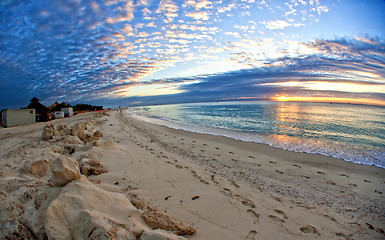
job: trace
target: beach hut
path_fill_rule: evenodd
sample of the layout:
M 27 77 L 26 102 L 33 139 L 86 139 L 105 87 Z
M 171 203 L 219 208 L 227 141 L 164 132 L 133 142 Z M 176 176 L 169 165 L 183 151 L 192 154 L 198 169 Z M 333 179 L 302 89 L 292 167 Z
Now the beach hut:
M 61 108 L 61 111 L 64 112 L 64 117 L 69 117 L 73 116 L 73 109 L 72 107 L 68 107 L 66 108 Z
M 54 116 L 57 120 L 59 118 L 64 118 L 64 112 L 62 111 L 56 111 Z
M 9 127 L 21 125 L 32 124 L 36 122 L 35 114 L 36 115 L 35 109 L 3 109 L 2 112 L 2 126 L 7 127 Z
M 36 121 L 38 122 L 42 122 L 50 120 L 49 113 L 49 109 L 40 103 L 38 98 L 35 97 L 30 100 L 31 103 L 25 108 L 30 109 L 35 109 L 36 113 Z

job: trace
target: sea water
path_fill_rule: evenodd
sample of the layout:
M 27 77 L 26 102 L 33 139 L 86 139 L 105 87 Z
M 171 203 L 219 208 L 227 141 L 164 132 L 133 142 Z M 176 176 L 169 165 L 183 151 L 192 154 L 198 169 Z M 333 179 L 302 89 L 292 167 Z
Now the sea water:
M 361 164 L 372 165 L 385 168 L 385 108 L 381 107 L 346 104 L 292 102 L 217 102 L 209 103 L 180 104 L 130 108 L 130 113 L 147 121 L 177 129 L 181 129 L 193 132 L 224 136 L 244 141 L 261 143 L 292 151 L 321 154 Z

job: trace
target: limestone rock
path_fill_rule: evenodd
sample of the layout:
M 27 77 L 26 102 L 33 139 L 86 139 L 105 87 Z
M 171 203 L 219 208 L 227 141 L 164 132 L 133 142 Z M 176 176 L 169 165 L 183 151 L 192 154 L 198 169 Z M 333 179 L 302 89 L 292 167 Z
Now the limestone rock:
M 144 207 L 143 201 L 137 198 L 130 198 L 131 203 L 138 209 L 143 209 L 143 205 Z
M 80 123 L 76 123 L 71 129 L 71 135 L 76 136 L 83 141 L 85 140 L 85 123 L 83 122 L 78 122 Z
M 169 216 L 161 212 L 155 210 L 151 210 L 143 213 L 143 218 L 147 225 L 151 227 L 153 229 L 157 229 L 159 228 L 168 231 L 175 233 L 173 234 L 182 235 L 191 235 L 195 233 L 196 231 L 197 230 L 193 227 L 176 220 Z
M 44 140 L 48 140 L 53 138 L 53 137 L 57 132 L 55 126 L 53 124 L 49 124 L 47 125 L 43 128 L 42 135 L 42 139 Z
M 78 164 L 75 159 L 72 158 L 67 156 L 59 156 L 57 159 L 52 162 L 51 167 L 52 176 L 51 180 L 54 185 L 57 186 L 63 186 L 72 181 L 72 180 L 76 180 L 80 178 L 81 176 Z
M 95 131 L 93 134 L 93 135 L 95 139 L 96 140 L 100 139 L 103 135 L 102 132 L 98 131 Z
M 32 163 L 31 168 L 31 174 L 37 177 L 41 178 L 45 176 L 49 173 L 50 168 L 49 163 L 47 160 L 40 160 Z
M 57 130 L 60 135 L 68 135 L 70 133 L 70 129 L 68 129 L 67 125 L 63 124 L 59 124 L 57 127 Z
M 75 136 L 68 135 L 64 137 L 64 139 L 63 143 L 67 144 L 78 145 L 84 143 L 76 136 Z
M 169 232 L 163 230 L 157 229 L 158 230 L 150 231 L 144 231 L 142 235 L 141 236 L 140 240 L 186 240 L 185 238 L 178 236 Z
M 84 158 L 80 161 L 79 166 L 80 164 L 80 171 L 83 175 L 87 176 L 94 175 L 98 175 L 105 172 L 103 165 L 98 161 L 94 159 Z
M 21 222 L 17 220 L 13 220 L 6 223 L 2 226 L 2 234 L 7 238 L 5 239 L 10 239 L 14 240 L 19 239 L 29 239 L 33 240 L 36 239 L 36 238 L 32 232 Z
M 54 239 L 58 240 L 65 239 L 123 239 L 130 240 L 139 238 L 143 231 L 149 229 L 142 220 L 141 215 L 141 211 L 135 208 L 123 194 L 112 192 L 108 192 L 95 186 L 84 177 L 79 180 L 71 182 L 64 187 L 57 198 L 51 202 L 46 212 L 46 216 L 45 227 L 48 239 Z
M 84 140 L 84 142 L 88 143 L 86 142 L 91 142 L 95 140 L 94 136 L 89 133 L 85 133 Z

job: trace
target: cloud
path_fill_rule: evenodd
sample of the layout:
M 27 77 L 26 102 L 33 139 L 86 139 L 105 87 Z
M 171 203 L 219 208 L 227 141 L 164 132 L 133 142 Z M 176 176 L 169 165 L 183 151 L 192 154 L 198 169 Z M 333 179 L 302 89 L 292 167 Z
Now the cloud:
M 292 25 L 292 24 L 289 23 L 285 21 L 281 20 L 276 20 L 274 21 L 272 20 L 267 22 L 265 21 L 261 22 L 265 25 L 265 27 L 271 30 L 283 29 Z
M 191 12 L 186 14 L 187 17 L 189 17 L 193 18 L 197 20 L 208 20 L 209 18 L 209 14 L 206 12 L 200 11 L 202 12 Z
M 229 4 L 229 5 L 218 9 L 219 14 L 220 13 L 223 13 L 229 11 L 230 11 L 236 7 L 235 3 L 231 4 Z
M 167 17 L 164 20 L 165 23 L 169 23 L 173 21 L 174 18 L 178 17 L 178 15 L 177 13 L 179 9 L 177 5 L 171 0 L 162 0 L 159 4 L 158 8 L 156 11 L 156 13 L 162 13 Z
M 46 1 L 42 0 L 28 1 L 9 0 L 1 3 L 0 11 L 4 24 L 0 24 L 0 93 L 0 107 L 18 102 L 18 107 L 26 106 L 25 100 L 36 96 L 48 105 L 57 100 L 75 103 L 79 101 L 90 102 L 108 102 L 121 101 L 136 102 L 157 101 L 162 104 L 172 99 L 166 96 L 147 96 L 128 98 L 140 83 L 142 93 L 146 86 L 157 86 L 155 94 L 166 93 L 168 88 L 173 94 L 172 101 L 214 100 L 220 97 L 262 97 L 285 89 L 292 93 L 304 91 L 310 94 L 320 91 L 304 86 L 310 78 L 315 83 L 326 82 L 338 79 L 338 84 L 365 84 L 367 91 L 384 83 L 384 40 L 373 38 L 345 38 L 333 40 L 321 40 L 303 43 L 292 41 L 281 41 L 271 38 L 258 38 L 258 33 L 264 31 L 267 37 L 272 33 L 268 30 L 284 29 L 289 27 L 302 26 L 306 22 L 296 22 L 299 18 L 311 12 L 315 16 L 326 11 L 317 0 L 304 5 L 298 1 L 290 3 L 298 16 L 289 15 L 293 20 L 265 19 L 266 28 L 261 28 L 258 18 L 238 20 L 245 12 L 255 12 L 255 16 L 260 16 L 259 7 L 264 8 L 264 2 L 241 1 L 225 4 L 218 1 L 190 0 L 185 3 L 170 0 L 154 1 L 109 0 L 101 1 L 81 1 Z M 207 74 L 188 78 L 171 78 L 169 77 L 187 75 Z M 280 12 L 282 17 L 291 8 L 286 4 Z M 298 82 L 297 86 L 283 86 L 289 82 Z M 384 96 L 377 93 L 377 99 Z M 269 2 L 271 9 L 276 6 Z M 370 91 L 369 96 L 375 95 Z
M 191 6 L 195 8 L 197 10 L 199 10 L 203 8 L 212 8 L 212 6 L 210 5 L 212 5 L 211 1 L 205 0 L 187 0 L 187 2 L 183 5 L 186 6 Z
M 304 46 L 315 49 L 320 52 L 311 52 L 306 56 L 298 56 L 294 58 L 280 58 L 265 62 L 264 67 L 253 68 L 222 73 L 198 76 L 187 79 L 183 78 L 168 79 L 170 84 L 182 81 L 186 83 L 178 87 L 183 93 L 174 95 L 173 99 L 182 102 L 189 102 L 197 98 L 202 101 L 214 101 L 222 99 L 267 99 L 278 94 L 285 94 L 294 96 L 317 97 L 327 97 L 331 95 L 337 98 L 354 98 L 361 99 L 365 104 L 365 98 L 385 102 L 385 54 L 383 50 L 385 45 L 372 39 L 339 39 L 331 41 L 321 40 L 309 43 L 304 43 Z M 152 97 L 151 101 L 165 102 L 165 98 Z M 273 62 L 281 62 L 281 64 L 270 64 Z

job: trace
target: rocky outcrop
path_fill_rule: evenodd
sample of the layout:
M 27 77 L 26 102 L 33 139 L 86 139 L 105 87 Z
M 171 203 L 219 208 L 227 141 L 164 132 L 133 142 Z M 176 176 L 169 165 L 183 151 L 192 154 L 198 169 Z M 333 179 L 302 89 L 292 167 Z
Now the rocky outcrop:
M 48 140 L 53 138 L 56 133 L 57 135 L 57 131 L 54 125 L 53 124 L 49 124 L 47 125 L 43 128 L 42 135 L 42 139 L 47 141 Z
M 153 210 L 148 211 L 143 213 L 143 218 L 147 225 L 151 227 L 153 229 L 161 229 L 172 232 L 173 233 L 179 235 L 191 235 L 195 233 L 196 229 L 193 227 L 176 220 L 169 216 L 159 211 Z
M 74 125 L 71 129 L 71 134 L 72 136 L 76 136 L 83 141 L 85 140 L 85 124 L 84 122 L 80 122 L 75 124 Z
M 54 239 L 58 240 L 63 239 L 91 239 L 135 239 L 139 238 L 144 230 L 149 230 L 141 218 L 141 211 L 135 208 L 125 196 L 119 193 L 105 191 L 95 186 L 84 177 L 76 181 L 73 181 L 63 188 L 60 195 L 54 200 L 51 203 L 47 210 L 45 228 L 49 239 Z
M 71 158 L 72 157 L 64 156 L 63 155 L 58 157 L 52 162 L 51 167 L 52 176 L 50 181 L 51 181 L 54 186 L 64 186 L 71 181 L 79 179 L 81 177 L 78 164 L 75 159 Z
M 46 160 L 39 160 L 32 163 L 30 171 L 32 175 L 33 175 L 36 177 L 41 178 L 45 176 L 49 173 L 50 167 L 49 162 Z
M 94 175 L 98 175 L 105 172 L 103 165 L 98 161 L 94 159 L 86 158 L 84 158 L 79 162 L 80 168 L 81 175 L 82 174 L 86 176 Z

